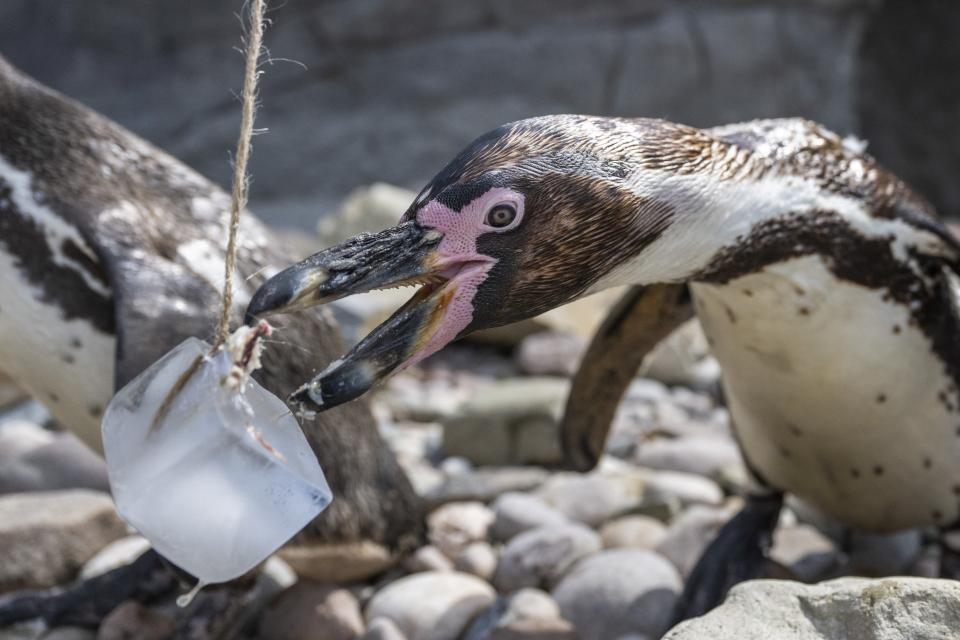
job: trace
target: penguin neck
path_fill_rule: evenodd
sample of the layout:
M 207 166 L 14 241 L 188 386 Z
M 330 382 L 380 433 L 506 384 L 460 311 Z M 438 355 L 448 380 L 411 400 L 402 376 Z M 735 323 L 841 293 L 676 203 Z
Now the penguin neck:
M 793 238 L 806 238 L 827 221 L 831 234 L 856 235 L 859 239 L 888 241 L 894 254 L 906 261 L 911 247 L 938 241 L 932 234 L 898 220 L 872 216 L 864 201 L 852 196 L 826 190 L 815 178 L 773 171 L 755 172 L 747 162 L 740 177 L 718 169 L 687 173 L 640 169 L 629 178 L 629 187 L 644 198 L 667 205 L 672 212 L 669 222 L 656 239 L 628 255 L 591 287 L 588 294 L 614 286 L 718 280 L 717 272 L 722 266 L 727 277 L 744 275 L 754 268 L 817 252 L 833 242 L 833 238 L 821 235 L 818 242 L 793 242 Z M 635 214 L 636 225 L 644 225 L 643 211 Z

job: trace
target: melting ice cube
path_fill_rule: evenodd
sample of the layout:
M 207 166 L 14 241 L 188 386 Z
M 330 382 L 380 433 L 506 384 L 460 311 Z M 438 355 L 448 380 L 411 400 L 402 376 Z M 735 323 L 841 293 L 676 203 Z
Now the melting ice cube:
M 158 552 L 205 583 L 228 581 L 246 573 L 297 533 L 330 503 L 332 496 L 321 469 L 300 428 L 284 403 L 247 376 L 256 365 L 258 347 L 253 329 L 242 328 L 231 337 L 227 347 L 210 356 L 210 346 L 194 337 L 183 342 L 118 392 L 104 415 L 102 431 L 111 487 L 119 513 L 152 543 Z

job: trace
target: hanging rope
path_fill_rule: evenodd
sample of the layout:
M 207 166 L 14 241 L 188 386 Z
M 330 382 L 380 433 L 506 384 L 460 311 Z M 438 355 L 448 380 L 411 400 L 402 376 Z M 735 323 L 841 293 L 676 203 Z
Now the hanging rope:
M 215 349 L 224 343 L 229 334 L 229 326 L 233 302 L 233 275 L 236 267 L 237 251 L 237 237 L 241 212 L 247 206 L 249 182 L 246 169 L 251 151 L 251 141 L 256 108 L 257 83 L 259 78 L 258 63 L 262 45 L 265 4 L 263 0 L 249 0 L 249 33 L 245 53 L 245 72 L 242 93 L 242 115 L 240 133 L 237 143 L 233 179 L 231 208 L 224 269 L 224 282 L 221 308 L 214 346 Z

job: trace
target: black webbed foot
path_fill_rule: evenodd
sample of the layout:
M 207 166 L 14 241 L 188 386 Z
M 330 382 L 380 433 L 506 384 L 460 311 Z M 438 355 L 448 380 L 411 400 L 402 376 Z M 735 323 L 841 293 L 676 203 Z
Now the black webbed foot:
M 106 615 L 122 602 L 129 600 L 148 602 L 171 591 L 177 585 L 175 575 L 156 552 L 150 549 L 132 563 L 101 575 L 69 586 L 37 591 L 13 593 L 0 597 L 0 628 L 22 621 L 41 618 L 51 626 L 70 625 L 92 627 L 97 626 Z
M 747 504 L 740 512 L 724 525 L 698 561 L 687 582 L 675 609 L 673 624 L 706 613 L 722 601 L 731 587 L 740 582 L 759 577 L 762 572 L 765 561 L 765 551 L 769 548 L 773 531 L 777 523 L 783 500 L 782 493 L 765 496 L 748 498 Z

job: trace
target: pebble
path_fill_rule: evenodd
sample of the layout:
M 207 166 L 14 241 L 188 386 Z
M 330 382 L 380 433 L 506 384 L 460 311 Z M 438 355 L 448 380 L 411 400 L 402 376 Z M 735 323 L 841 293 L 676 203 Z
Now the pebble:
M 774 530 L 772 547 L 768 555 L 771 559 L 785 566 L 803 582 L 815 582 L 827 577 L 828 572 L 840 563 L 840 554 L 832 541 L 811 525 L 801 524 L 793 526 L 781 526 Z
M 609 519 L 639 506 L 643 498 L 642 483 L 634 483 L 625 477 L 616 478 L 612 476 L 593 473 L 585 475 L 570 473 L 558 473 L 549 478 L 534 494 L 539 497 L 570 519 L 592 526 L 597 526 Z
M 719 530 L 733 516 L 733 511 L 729 509 L 698 505 L 691 507 L 674 521 L 667 530 L 665 538 L 658 546 L 656 550 L 673 563 L 684 577 L 688 576 L 705 549 L 714 538 Z
M 786 503 L 790 508 L 783 513 L 794 512 L 798 520 L 814 526 L 838 544 L 842 541 L 845 549 L 845 561 L 841 569 L 842 573 L 872 577 L 879 577 L 905 573 L 913 564 L 921 553 L 923 533 L 919 530 L 909 530 L 885 534 L 849 530 L 833 519 L 793 496 L 788 495 Z
M 638 377 L 631 381 L 624 394 L 624 401 L 642 401 L 648 403 L 655 403 L 670 397 L 670 391 L 668 387 L 659 381 L 650 378 Z
M 878 534 L 862 532 L 850 532 L 848 557 L 848 573 L 870 577 L 878 577 L 901 574 L 916 562 L 922 551 L 922 532 L 918 530 L 909 530 L 888 534 Z
M 80 627 L 60 627 L 52 628 L 41 636 L 40 640 L 96 640 L 96 633 L 92 630 Z
M 485 640 L 515 624 L 533 621 L 552 622 L 560 622 L 569 626 L 567 622 L 561 619 L 559 606 L 549 594 L 538 589 L 525 588 L 508 595 L 500 596 L 492 606 L 477 616 L 462 640 Z
M 356 640 L 407 640 L 407 638 L 403 633 L 391 619 L 383 617 L 379 617 L 370 621 L 367 627 L 367 631 L 359 636 L 358 635 Z
M 671 389 L 671 398 L 673 402 L 695 417 L 708 417 L 715 408 L 715 403 L 712 397 L 708 394 L 700 392 L 681 386 L 676 386 Z
M 507 541 L 522 532 L 536 527 L 561 525 L 569 521 L 565 515 L 536 496 L 527 493 L 512 492 L 501 495 L 493 504 L 492 508 L 495 515 L 495 519 L 490 532 L 492 539 L 498 541 Z
M 277 555 L 273 555 L 263 564 L 260 570 L 260 578 L 268 581 L 274 585 L 277 591 L 285 589 L 295 584 L 299 579 L 296 573 L 291 566 Z
M 677 329 L 658 345 L 644 360 L 641 370 L 642 375 L 654 378 L 671 385 L 680 384 L 700 389 L 716 383 L 720 374 L 719 365 L 710 353 L 710 348 L 698 320 L 692 319 Z
M 376 401 L 387 407 L 394 419 L 429 423 L 438 422 L 455 413 L 460 403 L 468 396 L 469 390 L 444 380 L 421 381 L 408 376 L 397 376 L 390 379 L 386 387 L 376 395 Z
M 496 595 L 492 587 L 484 581 L 474 576 L 456 572 L 424 572 L 405 577 L 389 584 L 375 594 L 368 604 L 365 614 L 368 621 L 382 616 L 391 619 L 402 633 L 412 640 L 457 640 L 476 615 L 494 603 Z
M 602 526 L 599 532 L 605 548 L 637 548 L 654 550 L 665 539 L 667 530 L 663 523 L 652 517 L 641 515 L 628 515 L 609 521 Z
M 666 505 L 672 508 L 681 509 L 694 504 L 719 505 L 724 500 L 723 492 L 716 483 L 704 477 L 692 474 L 672 471 L 658 471 L 650 474 L 647 480 L 644 501 L 645 506 Z
M 434 501 L 433 497 L 442 491 L 447 479 L 445 474 L 428 463 L 421 461 L 407 461 L 400 459 L 400 464 L 406 474 L 418 496 L 424 499 L 427 503 L 437 505 L 447 501 L 459 499 L 470 499 L 474 496 L 458 496 L 448 500 Z
M 508 592 L 527 587 L 554 586 L 577 560 L 600 551 L 602 545 L 599 535 L 591 529 L 575 522 L 566 524 L 540 527 L 526 531 L 512 538 L 502 552 L 492 583 L 502 592 Z
M 515 621 L 493 630 L 486 638 L 486 640 L 577 640 L 579 637 L 572 624 L 560 618 L 544 620 L 540 619 Z
M 454 565 L 450 558 L 449 558 L 434 545 L 426 545 L 419 548 L 415 551 L 405 560 L 404 565 L 407 570 L 412 573 L 428 571 L 453 571 Z
M 27 420 L 11 419 L 0 424 L 0 495 L 26 492 L 63 490 L 81 488 L 107 492 L 109 487 L 105 463 L 75 436 L 65 432 L 52 432 Z
M 151 547 L 150 542 L 139 535 L 130 535 L 112 542 L 101 549 L 82 567 L 79 578 L 86 580 L 130 564 Z
M 356 542 L 303 545 L 289 544 L 278 550 L 277 555 L 289 565 L 300 577 L 312 579 L 318 582 L 345 583 L 362 580 L 379 574 L 396 564 L 396 557 L 382 545 L 368 541 Z
M 474 575 L 488 581 L 493 577 L 498 561 L 497 554 L 489 543 L 482 541 L 477 541 L 466 546 L 455 559 L 454 564 L 456 570 Z
M 449 456 L 442 461 L 439 466 L 440 470 L 449 476 L 456 476 L 470 473 L 474 468 L 473 464 L 467 458 L 460 456 Z
M 486 539 L 488 531 L 495 519 L 494 512 L 481 502 L 454 502 L 442 506 L 431 512 L 427 519 L 429 541 L 449 557 L 455 557 L 469 543 Z
M 518 369 L 524 374 L 536 376 L 559 376 L 570 377 L 575 373 L 586 347 L 586 341 L 580 336 L 558 331 L 544 331 L 524 337 L 516 349 L 515 358 Z
M 557 431 L 570 382 L 563 379 L 541 377 L 537 378 L 513 378 L 499 381 L 476 390 L 459 408 L 455 413 L 443 420 L 444 433 L 443 450 L 446 455 L 461 455 L 480 465 L 539 464 L 554 464 L 563 461 Z
M 73 579 L 84 564 L 107 544 L 127 534 L 126 526 L 115 511 L 112 500 L 108 494 L 85 489 L 41 493 L 11 494 L 0 498 L 0 592 L 17 589 L 48 587 Z
M 727 467 L 743 466 L 742 456 L 733 438 L 710 436 L 692 436 L 673 438 L 657 438 L 643 442 L 637 449 L 634 460 L 640 466 L 650 469 L 683 472 L 713 478 L 717 477 L 722 470 Z
M 118 606 L 103 619 L 98 631 L 97 640 L 129 640 L 133 638 L 140 640 L 165 640 L 171 636 L 175 627 L 173 619 L 159 612 L 152 610 L 137 602 L 127 601 Z
M 259 636 L 273 640 L 309 640 L 317 637 L 326 640 L 351 640 L 364 631 L 364 623 L 358 601 L 349 590 L 307 580 L 301 580 L 278 595 L 261 616 L 259 624 Z
M 552 619 L 561 617 L 559 606 L 556 602 L 547 592 L 538 589 L 526 588 L 517 591 L 508 597 L 509 606 L 507 608 L 513 619 Z
M 654 552 L 637 549 L 616 549 L 603 551 L 578 562 L 551 593 L 559 605 L 564 619 L 572 622 L 581 637 L 593 640 L 616 640 L 625 634 L 636 633 L 646 634 L 656 638 L 666 630 L 681 587 L 681 578 L 669 561 Z
M 442 431 L 439 425 L 410 423 L 389 423 L 379 422 L 379 431 L 399 460 L 414 462 L 422 461 L 431 458 L 439 448 L 442 437 Z
M 435 506 L 454 501 L 474 501 L 489 502 L 506 493 L 513 492 L 531 491 L 540 486 L 550 475 L 546 470 L 538 467 L 499 467 L 478 469 L 469 472 L 451 476 L 427 494 L 426 500 L 429 505 Z

